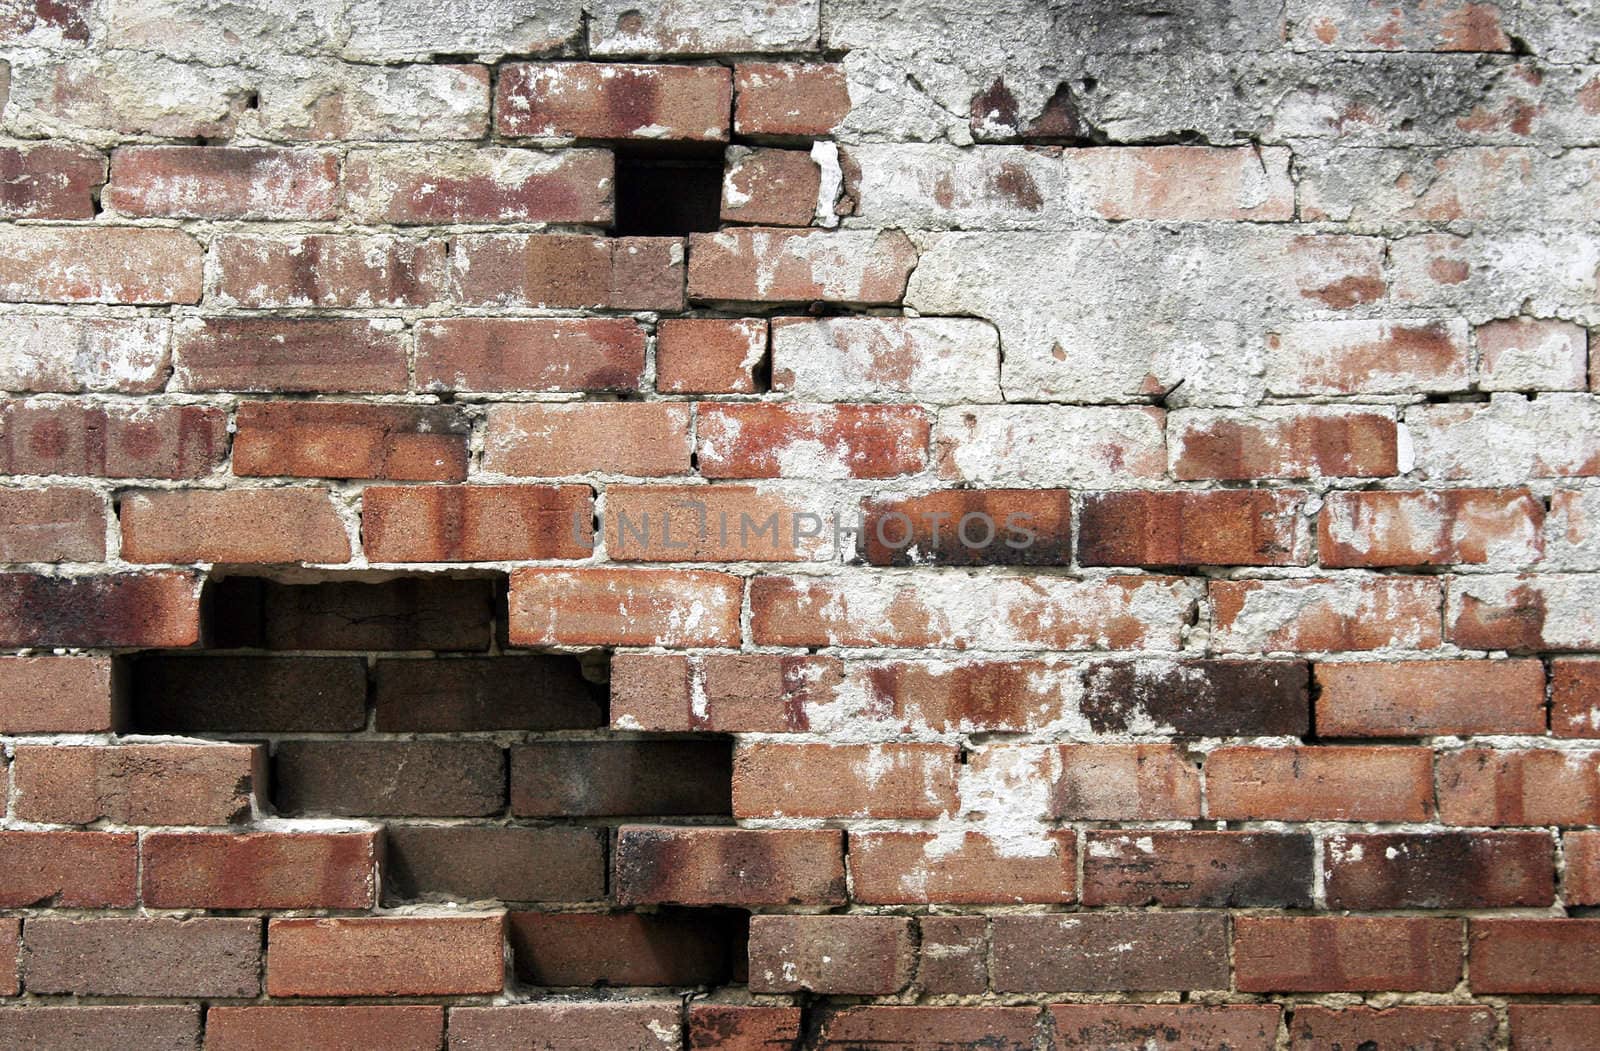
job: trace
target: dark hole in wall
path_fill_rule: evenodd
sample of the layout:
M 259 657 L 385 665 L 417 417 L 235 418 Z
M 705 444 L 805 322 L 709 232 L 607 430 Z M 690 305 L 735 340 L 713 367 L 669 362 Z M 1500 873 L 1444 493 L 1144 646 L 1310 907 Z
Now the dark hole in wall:
M 715 231 L 719 228 L 723 162 L 723 149 L 714 145 L 705 148 L 664 150 L 635 148 L 616 152 L 615 187 L 615 235 L 620 236 L 682 236 L 690 233 Z
M 268 742 L 272 751 L 271 808 L 286 816 L 352 818 L 382 822 L 383 903 L 498 902 L 516 909 L 554 908 L 580 919 L 528 919 L 516 959 L 520 982 L 544 985 L 699 985 L 742 981 L 747 914 L 734 908 L 608 911 L 608 840 L 619 822 L 721 822 L 731 815 L 732 738 L 619 733 L 609 730 L 609 652 L 555 653 L 514 650 L 506 647 L 507 575 L 416 574 L 382 579 L 360 575 L 298 580 L 234 576 L 209 580 L 202 594 L 202 650 L 146 651 L 120 659 L 117 672 L 126 685 L 126 731 Z

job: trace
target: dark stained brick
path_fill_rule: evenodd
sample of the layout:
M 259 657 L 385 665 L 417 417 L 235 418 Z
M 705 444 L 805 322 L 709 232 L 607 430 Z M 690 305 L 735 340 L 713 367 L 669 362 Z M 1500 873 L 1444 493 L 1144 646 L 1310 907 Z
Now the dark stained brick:
M 1096 732 L 1123 732 L 1142 726 L 1170 727 L 1173 734 L 1202 736 L 1301 735 L 1309 730 L 1308 665 L 1302 661 L 1204 660 L 1158 661 L 1111 661 L 1093 664 L 1086 673 L 1082 710 Z
M 505 799 L 503 750 L 487 741 L 285 741 L 277 747 L 273 784 L 278 809 L 287 814 L 349 816 L 483 816 L 501 812 Z
M 1309 834 L 1214 831 L 1107 831 L 1091 831 L 1083 863 L 1084 905 L 1310 908 L 1313 904 L 1312 887 L 1315 843 Z
M 511 748 L 511 800 L 513 813 L 522 816 L 591 816 L 731 814 L 731 743 L 720 740 L 661 741 L 538 742 Z
M 1554 899 L 1554 841 L 1543 831 L 1445 831 L 1421 833 L 1338 834 L 1323 842 L 1327 903 L 1330 908 L 1361 910 L 1412 908 L 1470 908 L 1548 906 Z
M 584 902 L 602 899 L 605 894 L 605 854 L 602 829 L 567 827 L 494 827 L 407 825 L 390 824 L 385 831 L 384 898 L 390 904 L 418 901 Z
M 428 732 L 577 729 L 599 727 L 606 721 L 601 688 L 585 680 L 577 657 L 550 655 L 435 660 L 379 660 L 375 669 L 376 729 L 387 732 Z
M 362 658 L 283 658 L 148 656 L 133 663 L 131 720 L 136 731 L 152 733 L 325 732 L 354 731 L 364 728 L 366 712 L 366 664 Z

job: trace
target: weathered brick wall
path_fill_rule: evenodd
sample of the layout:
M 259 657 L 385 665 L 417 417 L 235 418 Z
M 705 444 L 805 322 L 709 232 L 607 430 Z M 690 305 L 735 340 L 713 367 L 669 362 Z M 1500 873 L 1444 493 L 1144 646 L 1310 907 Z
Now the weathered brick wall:
M 21 0 L 0 6 L 0 996 L 0 1048 L 605 1049 L 1586 1048 L 1600 1023 L 1600 716 L 1600 408 L 1587 340 L 1600 312 L 1600 12 L 1590 0 L 1058 0 L 269 0 Z

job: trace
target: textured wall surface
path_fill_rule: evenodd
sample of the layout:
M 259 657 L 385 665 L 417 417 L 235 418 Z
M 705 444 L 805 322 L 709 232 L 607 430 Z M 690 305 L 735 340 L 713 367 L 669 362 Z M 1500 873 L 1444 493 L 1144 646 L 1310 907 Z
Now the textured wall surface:
M 0 1048 L 730 1051 L 1595 1047 L 1600 1024 L 1600 410 L 1588 332 L 1600 323 L 1600 8 L 1584 0 L 14 0 L 0 5 Z

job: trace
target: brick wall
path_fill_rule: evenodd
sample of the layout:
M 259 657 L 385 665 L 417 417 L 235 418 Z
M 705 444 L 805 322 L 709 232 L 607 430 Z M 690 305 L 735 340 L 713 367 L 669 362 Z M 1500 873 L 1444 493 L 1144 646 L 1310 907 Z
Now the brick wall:
M 893 1049 L 1594 1047 L 1600 1003 L 1600 410 L 1588 332 L 1600 324 L 1600 11 L 1591 0 L 1263 0 L 1181 5 L 845 0 L 282 0 L 23 0 L 0 8 L 0 1048 L 738 1051 Z

